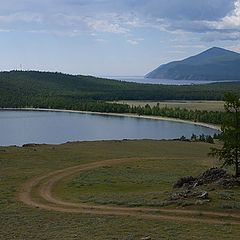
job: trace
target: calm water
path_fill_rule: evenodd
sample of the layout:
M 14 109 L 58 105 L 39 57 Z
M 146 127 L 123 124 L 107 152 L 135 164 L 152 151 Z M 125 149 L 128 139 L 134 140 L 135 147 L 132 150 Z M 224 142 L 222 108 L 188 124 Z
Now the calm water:
M 27 143 L 51 143 L 55 144 L 62 143 L 69 141 L 97 140 L 128 139 L 171 139 L 178 138 L 182 136 L 190 137 L 192 133 L 198 134 L 203 134 L 212 135 L 218 131 L 196 125 L 164 121 L 125 117 L 73 113 L 53 112 L 19 111 L 0 111 L 0 145 L 21 145 Z
M 207 84 L 216 82 L 216 81 L 192 80 L 181 80 L 157 79 L 145 78 L 142 76 L 112 76 L 108 77 L 105 77 L 111 79 L 126 81 L 129 82 L 146 83 L 155 84 L 174 85 L 187 85 L 198 84 L 196 85 L 203 84 Z M 232 82 L 228 80 L 224 81 L 220 81 L 223 82 Z M 218 80 L 217 82 L 219 82 Z

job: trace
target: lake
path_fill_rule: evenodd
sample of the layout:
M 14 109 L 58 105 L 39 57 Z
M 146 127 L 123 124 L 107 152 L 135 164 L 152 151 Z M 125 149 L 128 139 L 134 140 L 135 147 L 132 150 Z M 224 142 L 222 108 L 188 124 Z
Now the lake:
M 143 76 L 107 76 L 109 77 L 104 77 L 107 78 L 117 80 L 125 81 L 129 82 L 144 83 L 154 84 L 173 85 L 191 85 L 196 84 L 194 85 L 204 84 L 208 84 L 218 82 L 233 82 L 229 80 L 222 81 L 218 81 L 202 80 L 180 80 L 162 79 L 158 79 L 146 78 Z
M 82 113 L 54 112 L 38 111 L 0 111 L 0 146 L 17 145 L 22 145 L 28 143 L 37 143 L 58 144 L 70 141 L 116 140 L 129 139 L 172 139 L 179 138 L 183 135 L 189 138 L 193 133 L 197 135 L 203 134 L 208 135 L 212 135 L 219 131 L 212 129 L 192 124 L 181 123 L 177 122 L 130 117 L 88 114 Z

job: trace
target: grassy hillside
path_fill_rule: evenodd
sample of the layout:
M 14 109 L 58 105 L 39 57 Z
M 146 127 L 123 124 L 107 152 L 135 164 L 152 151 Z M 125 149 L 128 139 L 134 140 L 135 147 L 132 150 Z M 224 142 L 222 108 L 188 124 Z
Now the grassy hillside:
M 151 78 L 168 79 L 176 79 L 180 80 L 184 79 L 199 80 L 240 80 L 240 71 L 239 67 L 240 63 L 240 54 L 238 53 L 219 48 L 214 47 L 195 56 L 190 57 L 181 61 L 176 61 L 168 63 L 169 64 L 162 65 L 147 75 L 147 77 Z
M 112 80 L 97 78 L 89 76 L 77 76 L 57 73 L 26 71 L 14 71 L 10 72 L 0 72 L 0 107 L 24 107 L 28 106 L 41 107 L 70 108 L 76 108 L 76 105 L 84 101 L 92 101 L 119 100 L 123 99 L 128 100 L 170 100 L 174 99 L 181 100 L 218 100 L 222 99 L 225 92 L 230 91 L 237 93 L 240 92 L 240 83 L 223 83 L 204 85 L 176 86 L 164 85 L 142 84 L 124 82 Z

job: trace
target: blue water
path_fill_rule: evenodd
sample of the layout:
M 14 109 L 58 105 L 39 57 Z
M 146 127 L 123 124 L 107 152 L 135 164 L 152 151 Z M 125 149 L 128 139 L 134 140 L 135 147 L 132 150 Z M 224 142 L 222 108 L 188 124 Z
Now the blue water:
M 172 139 L 179 138 L 183 135 L 189 138 L 193 133 L 197 135 L 203 134 L 208 135 L 212 135 L 217 132 L 216 130 L 191 124 L 180 123 L 168 121 L 152 120 L 148 119 L 113 116 L 74 113 L 58 112 L 16 111 L 0 111 L 0 146 L 17 145 L 22 145 L 28 143 L 39 143 L 57 144 L 69 141 L 81 141 L 104 140 L 139 139 Z
M 104 77 L 107 78 L 112 79 L 125 81 L 130 82 L 144 83 L 155 84 L 174 85 L 188 85 L 197 84 L 195 85 L 203 84 L 207 84 L 217 82 L 233 82 L 228 80 L 224 81 L 216 81 L 192 80 L 177 80 L 161 79 L 157 79 L 145 78 L 142 76 L 107 76 L 109 77 Z

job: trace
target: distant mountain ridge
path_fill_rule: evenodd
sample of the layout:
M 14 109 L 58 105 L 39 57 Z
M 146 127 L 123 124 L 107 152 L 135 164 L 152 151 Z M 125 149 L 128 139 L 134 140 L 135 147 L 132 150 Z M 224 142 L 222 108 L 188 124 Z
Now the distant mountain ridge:
M 160 66 L 156 69 L 149 73 L 144 77 L 148 78 L 165 79 L 182 80 L 212 80 L 216 81 L 227 80 L 240 80 L 240 54 L 235 52 L 224 49 L 223 48 L 213 47 L 197 55 L 184 59 L 185 60 L 171 62 Z

